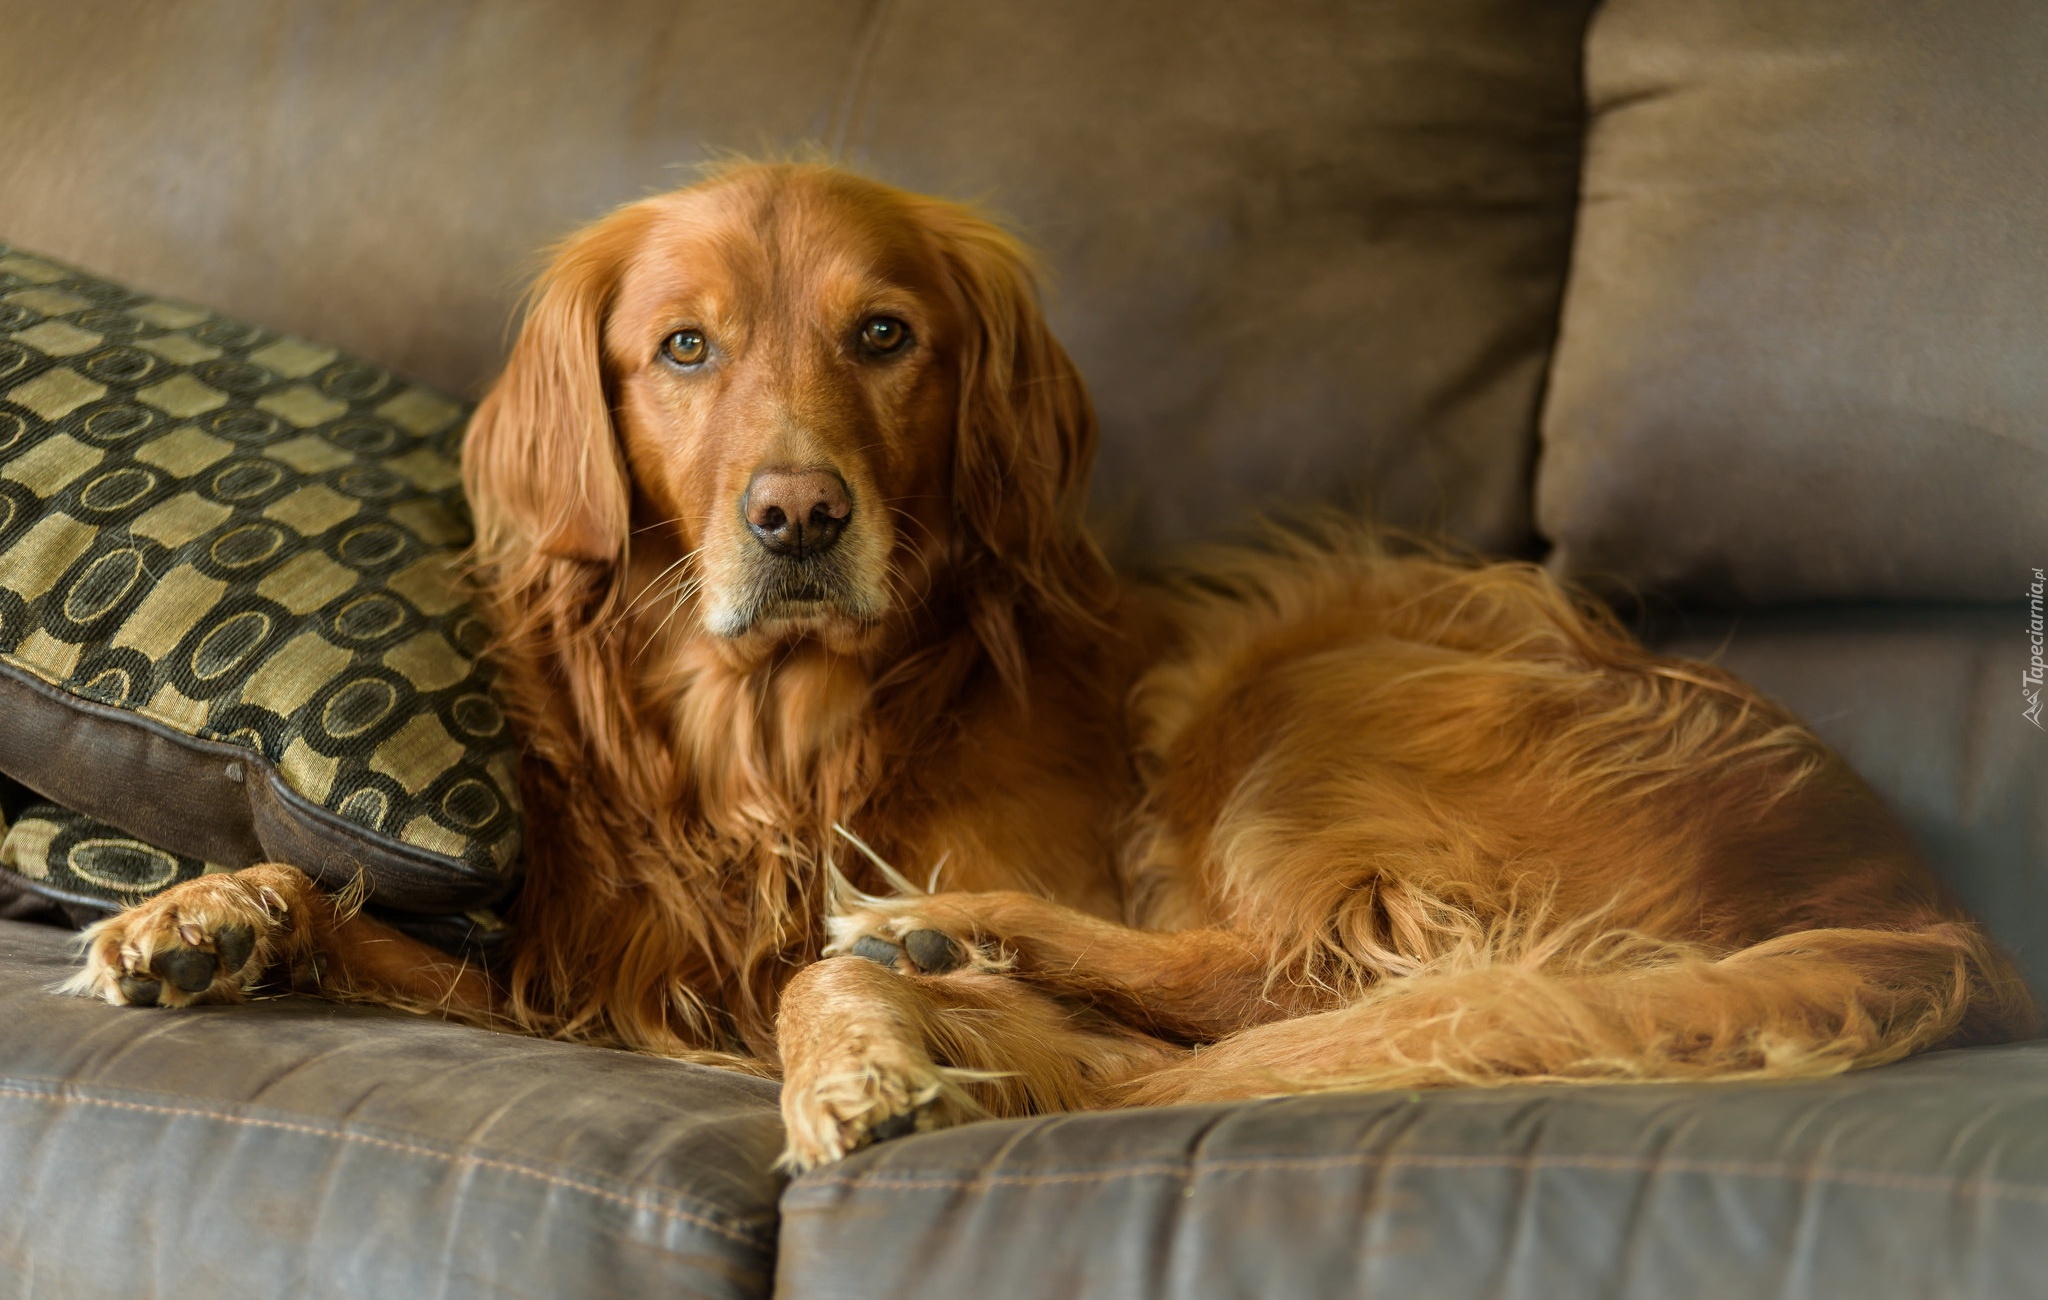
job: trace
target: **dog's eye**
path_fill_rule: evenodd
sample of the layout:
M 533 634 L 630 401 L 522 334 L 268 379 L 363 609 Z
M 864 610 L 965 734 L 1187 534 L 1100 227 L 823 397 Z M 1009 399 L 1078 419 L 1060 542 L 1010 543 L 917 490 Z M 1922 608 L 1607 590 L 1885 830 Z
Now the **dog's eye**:
M 673 363 L 683 366 L 694 366 L 703 362 L 708 354 L 708 345 L 703 335 L 698 330 L 680 330 L 668 336 L 663 345 L 663 353 Z
M 909 336 L 908 326 L 898 319 L 882 316 L 869 318 L 863 325 L 860 332 L 861 343 L 869 350 L 876 353 L 890 353 L 899 350 Z

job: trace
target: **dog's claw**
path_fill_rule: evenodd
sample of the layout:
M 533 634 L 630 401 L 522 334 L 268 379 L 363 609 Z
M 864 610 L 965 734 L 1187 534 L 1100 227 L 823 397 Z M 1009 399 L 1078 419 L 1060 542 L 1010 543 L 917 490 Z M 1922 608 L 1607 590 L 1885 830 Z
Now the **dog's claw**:
M 212 985 L 219 963 L 214 953 L 194 948 L 180 948 L 157 954 L 150 963 L 150 971 L 161 979 L 188 993 L 203 993 Z
M 958 969 L 967 963 L 966 950 L 949 935 L 937 930 L 921 929 L 912 931 L 904 936 L 904 947 L 913 963 L 924 972 L 932 974 L 944 974 Z

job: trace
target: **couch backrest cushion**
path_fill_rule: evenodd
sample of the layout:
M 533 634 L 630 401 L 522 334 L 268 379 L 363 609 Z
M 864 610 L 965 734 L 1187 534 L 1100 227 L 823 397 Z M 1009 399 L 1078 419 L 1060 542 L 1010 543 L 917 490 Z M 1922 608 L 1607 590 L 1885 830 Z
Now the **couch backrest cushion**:
M 2048 85 L 2048 6 L 2022 0 L 1609 0 L 1589 33 L 1587 77 L 1592 119 L 1573 275 L 1546 413 L 1537 512 L 1560 569 L 1714 602 L 1831 599 L 2022 599 L 2030 569 L 2048 557 Z
M 1493 546 L 1526 546 L 1536 407 L 1568 254 L 1580 141 L 1579 50 L 1589 0 L 1402 0 L 1282 8 L 1212 0 L 1006 2 L 771 0 L 735 5 L 417 0 L 56 4 L 0 0 L 6 76 L 0 78 L 0 227 L 16 239 L 354 351 L 458 392 L 474 393 L 500 361 L 512 302 L 538 247 L 617 203 L 678 184 L 717 149 L 761 153 L 814 143 L 892 182 L 986 202 L 1046 251 L 1056 325 L 1074 351 L 1106 417 L 1098 502 L 1142 541 L 1227 531 L 1251 506 L 1353 500 Z
M 486 628 L 471 606 L 458 566 L 470 529 L 456 461 L 465 411 L 458 402 L 319 344 L 153 297 L 0 243 L 0 773 L 188 860 L 239 867 L 265 858 L 290 862 L 339 887 L 363 874 L 380 902 L 421 911 L 454 911 L 492 901 L 512 883 L 519 856 L 519 800 L 510 727 L 492 699 Z

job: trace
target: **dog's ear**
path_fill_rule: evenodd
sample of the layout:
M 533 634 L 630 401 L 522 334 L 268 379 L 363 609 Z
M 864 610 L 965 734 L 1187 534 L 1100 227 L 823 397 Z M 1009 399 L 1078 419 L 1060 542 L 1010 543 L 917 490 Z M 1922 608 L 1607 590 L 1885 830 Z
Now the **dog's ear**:
M 1037 586 L 1054 576 L 1035 571 L 1065 549 L 1077 533 L 1078 497 L 1092 462 L 1097 433 L 1094 410 L 1078 372 L 1043 320 L 1031 262 L 1016 240 L 965 207 L 931 200 L 923 215 L 938 244 L 963 311 L 965 332 L 959 359 L 960 392 L 954 468 L 954 495 L 960 525 L 981 548 Z
M 608 563 L 619 559 L 627 539 L 629 507 L 627 476 L 612 419 L 601 353 L 603 321 L 623 265 L 640 234 L 639 214 L 629 207 L 566 240 L 529 294 L 524 322 L 505 369 L 477 409 L 462 451 L 465 487 L 476 518 L 479 556 L 488 563 L 518 567 L 548 558 Z

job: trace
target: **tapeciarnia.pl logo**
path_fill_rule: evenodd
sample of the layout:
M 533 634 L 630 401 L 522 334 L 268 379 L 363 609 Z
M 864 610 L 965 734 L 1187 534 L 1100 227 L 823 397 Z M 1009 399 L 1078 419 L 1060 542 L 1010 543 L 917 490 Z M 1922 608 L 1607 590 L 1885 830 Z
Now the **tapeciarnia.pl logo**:
M 2044 589 L 2048 589 L 2048 579 L 2044 579 L 2044 569 L 2036 567 L 2032 570 L 2033 580 L 2029 589 L 2030 618 L 2028 627 L 2031 649 L 2031 658 L 2023 676 L 2023 696 L 2027 704 L 2022 715 L 2039 729 L 2047 730 L 2042 720 L 2044 676 L 2048 676 L 2048 662 L 2044 662 L 2044 643 L 2048 643 L 2048 632 L 2044 632 Z

